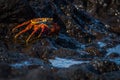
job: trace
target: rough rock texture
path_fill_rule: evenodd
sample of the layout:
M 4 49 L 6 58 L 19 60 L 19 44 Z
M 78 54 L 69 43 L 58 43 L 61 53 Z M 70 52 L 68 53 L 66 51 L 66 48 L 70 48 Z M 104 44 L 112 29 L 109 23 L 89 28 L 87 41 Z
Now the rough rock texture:
M 101 80 L 111 80 L 115 79 L 118 80 L 120 79 L 118 75 L 119 75 L 120 72 L 119 71 L 115 71 L 112 73 L 106 73 L 108 72 L 100 74 L 96 69 L 95 71 L 95 69 L 92 65 L 86 64 L 82 64 L 80 65 L 75 65 L 70 67 L 66 69 L 61 69 L 49 68 L 45 67 L 43 68 L 39 67 L 38 69 L 33 69 L 35 70 L 30 71 L 28 75 L 22 78 L 22 80 L 27 80 L 25 79 L 34 80 L 42 80 L 40 79 L 45 80 L 49 80 L 47 79 L 52 80 L 88 80 L 86 79 L 91 80 L 96 80 L 94 79 Z M 113 76 L 108 76 L 111 75 Z M 18 80 L 20 80 L 19 78 Z
M 4 63 L 0 63 L 0 78 L 9 78 L 9 77 L 11 73 L 11 66 L 10 68 L 9 64 Z
M 0 44 L 1 44 L 0 47 L 0 62 L 8 62 L 9 60 L 8 54 L 7 47 L 5 43 L 1 41 Z
M 102 61 L 101 59 L 101 61 L 97 60 L 94 61 L 90 63 L 92 64 L 92 65 L 97 72 L 98 70 L 98 73 L 104 73 L 114 71 L 118 71 L 120 68 L 119 66 L 118 66 L 113 62 L 105 60 Z
M 4 79 L 9 80 L 66 80 L 119 80 L 120 78 L 119 73 L 120 75 L 120 52 L 119 54 L 120 46 L 120 35 L 119 37 L 120 31 L 120 12 L 119 7 L 120 5 L 118 0 L 0 0 L 0 80 Z M 56 23 L 61 27 L 59 35 L 55 37 L 53 36 L 46 36 L 42 35 L 38 40 L 36 37 L 37 33 L 33 36 L 28 44 L 25 43 L 26 38 L 29 36 L 32 31 L 32 29 L 21 35 L 15 40 L 14 38 L 15 34 L 25 28 L 24 26 L 12 33 L 12 28 L 23 22 L 38 17 L 51 17 L 55 20 L 52 21 Z M 72 60 L 76 60 L 84 63 L 83 64 L 79 64 L 68 67 L 62 67 L 64 68 L 56 67 L 51 63 L 51 59 L 53 60 L 57 58 L 63 58 L 63 66 L 65 66 L 65 60 L 68 59 L 67 65 Z M 89 61 L 85 64 L 84 61 Z
M 30 7 L 27 1 L 28 0 L 15 0 L 17 1 L 11 0 L 12 1 L 6 0 L 1 0 L 0 3 L 1 7 L 0 8 L 0 14 L 1 12 L 0 19 L 1 21 L 0 22 L 6 22 L 6 24 L 8 20 L 9 24 L 11 20 L 11 22 L 15 22 L 17 19 L 19 23 L 19 18 L 29 18 L 34 16 L 34 15 L 31 8 Z M 27 12 L 26 10 L 27 8 Z
M 1 7 L 0 8 L 0 26 L 1 24 L 0 29 L 1 27 L 0 32 L 0 37 L 3 38 L 7 38 L 8 39 L 10 37 L 11 29 L 17 25 L 15 24 L 17 24 L 30 19 L 35 17 L 36 16 L 32 9 L 29 5 L 27 1 L 28 0 L 15 0 L 17 1 L 11 0 L 1 0 L 0 3 Z

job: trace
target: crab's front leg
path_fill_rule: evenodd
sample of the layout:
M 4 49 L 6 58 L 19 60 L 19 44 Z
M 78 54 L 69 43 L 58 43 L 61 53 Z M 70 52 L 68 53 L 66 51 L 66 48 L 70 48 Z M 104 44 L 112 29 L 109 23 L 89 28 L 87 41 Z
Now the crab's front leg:
M 18 36 L 27 31 L 31 29 L 33 25 L 34 24 L 29 24 L 25 29 L 21 31 L 17 34 L 16 34 L 14 38 L 16 39 Z
M 39 25 L 39 26 L 41 29 L 41 31 L 39 35 L 38 34 L 38 38 L 41 37 L 42 33 L 44 33 L 46 30 L 50 30 L 49 29 L 47 25 L 42 23 L 42 24 Z
M 32 22 L 30 21 L 31 20 L 27 21 L 19 25 L 12 29 L 12 33 L 13 32 L 18 28 L 28 24 Z
M 30 39 L 35 33 L 36 32 L 41 28 L 37 26 L 40 26 L 38 25 L 34 25 L 33 30 L 33 31 L 28 38 L 27 37 L 26 43 L 28 43 Z

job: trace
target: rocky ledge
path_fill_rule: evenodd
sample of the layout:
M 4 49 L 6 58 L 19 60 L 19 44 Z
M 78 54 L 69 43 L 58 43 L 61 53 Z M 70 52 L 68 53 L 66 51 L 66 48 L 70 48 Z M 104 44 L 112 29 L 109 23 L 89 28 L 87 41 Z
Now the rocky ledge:
M 120 75 L 120 35 L 119 37 L 120 31 L 120 12 L 119 8 L 120 4 L 118 0 L 89 0 L 0 0 L 0 57 L 0 80 L 119 80 L 120 78 L 119 73 Z M 39 17 L 44 17 L 53 18 L 53 21 L 59 25 L 61 29 L 59 34 L 57 37 L 51 36 L 43 36 L 36 40 L 37 33 L 33 36 L 28 44 L 25 43 L 25 39 L 29 36 L 32 30 L 20 35 L 15 41 L 14 38 L 15 34 L 26 27 L 24 26 L 19 29 L 14 34 L 12 31 L 12 29 L 19 24 L 34 18 L 38 18 Z

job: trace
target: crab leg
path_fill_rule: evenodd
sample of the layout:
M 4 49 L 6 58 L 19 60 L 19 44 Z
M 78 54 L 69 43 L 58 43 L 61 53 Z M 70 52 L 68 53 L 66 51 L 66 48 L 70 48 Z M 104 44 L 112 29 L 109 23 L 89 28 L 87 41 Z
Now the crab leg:
M 14 30 L 24 25 L 26 25 L 30 23 L 30 19 L 29 21 L 27 21 L 19 25 L 12 29 L 12 32 L 16 31 Z
M 47 28 L 49 27 L 45 24 L 40 24 L 42 25 L 39 25 L 41 29 L 41 31 L 39 35 L 38 34 L 38 38 L 41 37 L 42 34 L 46 28 Z
M 34 30 L 27 39 L 26 42 L 27 44 L 28 42 L 32 36 L 33 36 L 36 31 L 38 31 L 39 28 L 36 24 L 34 27 Z
M 33 25 L 31 24 L 29 24 L 25 29 L 21 31 L 17 34 L 15 35 L 15 39 L 20 35 L 25 32 L 32 28 Z

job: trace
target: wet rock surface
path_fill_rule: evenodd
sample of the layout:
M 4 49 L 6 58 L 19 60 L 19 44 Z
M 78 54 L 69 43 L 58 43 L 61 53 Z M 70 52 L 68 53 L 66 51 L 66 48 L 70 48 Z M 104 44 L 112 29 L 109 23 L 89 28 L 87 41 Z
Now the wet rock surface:
M 120 78 L 119 73 L 120 75 L 120 35 L 119 37 L 120 31 L 120 12 L 119 7 L 120 5 L 118 0 L 15 0 L 17 1 L 11 0 L 1 0 L 0 3 L 0 60 L 0 80 L 119 80 Z M 21 34 L 15 41 L 14 37 L 16 33 L 25 28 L 25 26 L 21 27 L 21 28 L 16 30 L 16 32 L 12 32 L 12 28 L 23 22 L 38 17 L 52 17 L 54 23 L 57 23 L 60 27 L 60 33 L 56 36 L 47 36 L 43 35 L 39 38 L 36 38 L 37 33 L 33 36 L 28 44 L 25 43 L 26 38 L 31 34 L 32 30 L 25 32 L 27 33 Z

